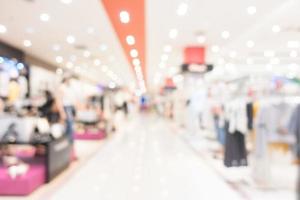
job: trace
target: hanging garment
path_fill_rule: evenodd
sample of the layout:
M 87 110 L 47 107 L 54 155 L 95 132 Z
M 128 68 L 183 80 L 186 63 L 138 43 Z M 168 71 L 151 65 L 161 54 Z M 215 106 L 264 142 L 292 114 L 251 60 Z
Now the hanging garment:
M 235 133 L 230 133 L 229 130 L 229 123 L 227 120 L 225 124 L 226 135 L 225 144 L 225 148 L 224 165 L 227 167 L 235 167 L 246 166 L 248 165 L 247 158 L 247 154 L 245 140 L 245 135 L 238 131 L 233 132 Z
M 300 159 L 300 105 L 298 105 L 294 110 L 290 119 L 288 128 L 290 133 L 295 134 L 296 138 L 296 144 L 295 146 L 297 158 Z
M 247 126 L 248 130 L 253 130 L 253 121 L 254 117 L 253 108 L 253 103 L 247 103 L 246 107 L 247 119 Z

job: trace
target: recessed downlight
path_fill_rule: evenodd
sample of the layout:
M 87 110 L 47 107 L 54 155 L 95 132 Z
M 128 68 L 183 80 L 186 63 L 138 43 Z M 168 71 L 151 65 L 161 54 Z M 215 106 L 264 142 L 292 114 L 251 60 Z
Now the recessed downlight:
M 133 59 L 133 62 L 132 62 L 134 66 L 139 66 L 141 63 L 139 59 L 137 58 Z
M 247 40 L 246 46 L 249 48 L 253 48 L 255 45 L 254 41 L 250 40 L 248 42 Z
M 228 31 L 223 31 L 221 34 L 222 38 L 227 39 L 230 37 L 230 32 Z
M 202 44 L 206 42 L 206 37 L 203 35 L 198 35 L 200 36 L 196 36 L 198 37 L 196 38 L 198 43 Z
M 169 37 L 172 39 L 176 39 L 178 35 L 178 30 L 176 29 L 171 29 L 169 32 Z
M 127 44 L 131 46 L 135 44 L 135 37 L 131 35 L 128 35 L 126 38 L 126 40 Z
M 88 27 L 87 29 L 87 33 L 90 34 L 94 34 L 95 32 L 95 28 L 93 27 Z
M 24 40 L 23 43 L 24 46 L 27 47 L 31 47 L 32 46 L 32 42 L 29 40 Z
M 102 62 L 98 59 L 95 59 L 94 61 L 94 65 L 99 66 L 101 63 Z
M 170 53 L 172 50 L 172 46 L 170 45 L 165 45 L 164 48 L 164 52 L 166 53 Z
M 213 45 L 211 49 L 213 51 L 211 52 L 218 53 L 220 51 L 220 47 L 216 45 Z
M 54 44 L 52 47 L 53 50 L 56 51 L 60 51 L 61 50 L 61 46 L 57 44 Z
M 70 44 L 76 43 L 75 42 L 76 40 L 74 36 L 72 35 L 68 35 L 66 39 L 66 41 Z
M 87 50 L 83 52 L 83 56 L 87 58 L 91 56 L 91 52 Z
M 0 25 L 0 34 L 3 34 L 7 32 L 7 30 L 6 26 L 5 26 L 1 24 Z
M 272 31 L 275 33 L 279 33 L 281 31 L 281 27 L 279 25 L 275 25 L 272 27 Z
M 132 49 L 130 52 L 130 56 L 133 58 L 139 57 L 138 56 L 138 51 L 136 49 Z
M 63 73 L 63 69 L 59 68 L 56 69 L 56 74 L 58 75 L 62 75 Z
M 294 58 L 298 57 L 298 52 L 295 50 L 294 50 L 290 52 L 290 57 Z
M 130 21 L 130 14 L 126 11 L 121 11 L 119 15 L 120 19 L 121 22 L 125 24 L 129 23 Z
M 63 61 L 63 57 L 61 56 L 57 56 L 55 59 L 57 63 L 62 63 Z
M 41 15 L 40 13 L 40 20 L 44 22 L 48 22 L 50 19 L 50 15 L 46 13 L 42 13 Z
M 66 66 L 68 69 L 72 69 L 74 65 L 73 64 L 72 62 L 68 62 L 67 61 Z
M 177 11 L 176 11 L 178 16 L 183 16 L 187 14 L 188 8 L 188 4 L 184 2 L 183 2 L 181 3 L 180 3 L 177 9 Z
M 247 13 L 250 15 L 254 15 L 257 11 L 257 8 L 254 6 L 249 6 L 247 9 Z
M 101 52 L 102 51 L 106 51 L 108 48 L 106 44 L 101 44 L 100 47 Z

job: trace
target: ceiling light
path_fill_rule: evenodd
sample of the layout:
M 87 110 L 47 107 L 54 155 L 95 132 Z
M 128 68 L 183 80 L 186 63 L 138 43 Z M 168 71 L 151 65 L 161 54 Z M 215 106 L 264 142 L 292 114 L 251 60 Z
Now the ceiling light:
M 74 62 L 78 59 L 77 58 L 75 55 L 71 55 L 70 58 L 71 61 Z
M 63 58 L 61 56 L 57 56 L 55 60 L 56 60 L 57 63 L 62 63 L 63 62 Z
M 130 52 L 130 54 L 132 58 L 136 58 L 138 55 L 138 51 L 136 49 L 132 49 Z
M 275 52 L 270 50 L 266 50 L 268 51 L 264 51 L 264 56 L 267 57 L 274 57 L 275 56 Z
M 133 65 L 136 66 L 140 65 L 141 63 L 139 59 L 138 58 L 134 58 L 136 59 L 133 59 Z
M 255 14 L 257 10 L 255 6 L 249 6 L 247 9 L 248 14 L 250 15 L 254 15 Z
M 270 64 L 275 65 L 281 64 L 280 63 L 280 59 L 278 58 L 273 58 L 270 60 Z
M 134 36 L 130 35 L 129 34 L 126 38 L 126 40 L 127 44 L 131 46 L 135 44 L 135 40 Z
M 53 50 L 56 51 L 60 51 L 61 50 L 61 46 L 57 44 L 54 44 L 52 47 Z
M 83 52 L 83 56 L 87 58 L 91 56 L 91 52 L 86 50 L 86 51 Z
M 60 1 L 64 4 L 71 4 L 72 2 L 72 0 L 62 0 Z
M 27 27 L 25 31 L 27 32 L 25 33 L 32 34 L 36 31 L 31 27 Z
M 288 41 L 287 46 L 289 48 L 299 48 L 300 46 L 300 45 L 299 41 Z
M 237 52 L 233 51 L 232 50 L 229 54 L 229 55 L 231 58 L 235 58 L 237 56 Z
M 298 52 L 294 50 L 290 52 L 290 57 L 295 58 L 298 56 Z
M 128 12 L 126 11 L 121 11 L 119 15 L 120 19 L 121 22 L 125 24 L 129 23 L 130 21 L 130 16 Z
M 50 20 L 50 18 L 49 14 L 45 13 L 41 13 L 43 14 L 40 14 L 40 20 L 44 22 L 46 22 Z
M 220 47 L 216 45 L 212 46 L 212 50 L 211 48 L 212 52 L 217 53 L 220 51 Z
M 177 9 L 177 15 L 182 16 L 186 15 L 186 14 L 188 10 L 188 4 L 183 2 L 184 3 L 179 4 L 178 8 Z
M 255 44 L 252 40 L 249 40 L 249 42 L 248 40 L 246 44 L 248 48 L 252 48 L 256 45 Z
M 228 39 L 230 37 L 230 33 L 227 31 L 223 31 L 221 35 L 224 39 Z
M 61 68 L 57 68 L 59 69 L 56 69 L 56 74 L 58 75 L 62 75 L 63 74 L 63 70 Z
M 117 85 L 113 82 L 111 82 L 110 81 L 109 86 L 110 89 L 114 89 L 116 86 Z
M 98 59 L 95 59 L 94 61 L 94 65 L 99 66 L 101 63 L 102 62 Z
M 72 62 L 68 62 L 67 61 L 66 66 L 68 69 L 72 69 L 73 67 L 73 63 Z
M 275 25 L 272 27 L 272 31 L 275 33 L 277 33 L 281 31 L 281 29 L 279 25 Z
M 74 36 L 73 35 L 69 35 L 68 37 L 67 35 L 66 41 L 70 44 L 71 44 L 75 43 L 75 39 L 76 40 Z
M 206 41 L 206 37 L 204 35 L 201 35 L 197 36 L 197 42 L 201 44 L 205 43 Z
M 102 51 L 106 51 L 108 49 L 107 45 L 103 44 L 101 45 L 100 46 L 100 50 Z
M 7 29 L 4 25 L 0 24 L 0 33 L 2 34 L 7 32 Z
M 25 47 L 29 47 L 32 46 L 32 42 L 29 40 L 25 40 L 24 39 L 23 44 Z
M 165 45 L 164 48 L 164 52 L 166 53 L 170 53 L 172 50 L 172 46 L 170 45 Z
M 167 54 L 165 54 L 161 56 L 161 60 L 163 61 L 167 61 L 169 57 Z
M 172 39 L 176 39 L 178 35 L 178 30 L 176 29 L 171 29 L 169 32 L 169 37 Z
M 94 34 L 95 33 L 95 29 L 92 27 L 88 27 L 87 29 L 87 33 L 90 34 Z

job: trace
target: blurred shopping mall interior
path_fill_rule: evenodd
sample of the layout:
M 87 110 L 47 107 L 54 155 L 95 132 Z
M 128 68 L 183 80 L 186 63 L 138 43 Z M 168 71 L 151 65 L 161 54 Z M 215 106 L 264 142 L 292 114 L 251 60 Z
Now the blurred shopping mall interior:
M 0 0 L 0 200 L 97 200 L 300 200 L 300 0 L 66 0 Z

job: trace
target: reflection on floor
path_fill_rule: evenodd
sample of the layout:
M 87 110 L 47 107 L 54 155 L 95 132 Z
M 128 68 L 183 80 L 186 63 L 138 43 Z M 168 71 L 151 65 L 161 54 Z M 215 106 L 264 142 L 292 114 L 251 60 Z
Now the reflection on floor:
M 119 131 L 111 138 L 106 143 L 101 150 L 84 166 L 77 172 L 49 198 L 53 200 L 79 199 L 126 200 L 155 200 L 164 199 L 181 200 L 185 199 L 190 200 L 202 200 L 227 199 L 234 200 L 243 198 L 235 191 L 223 180 L 200 158 L 173 132 L 170 123 L 164 119 L 160 119 L 155 116 L 144 115 L 140 115 L 132 119 L 125 120 L 123 124 L 119 124 Z

